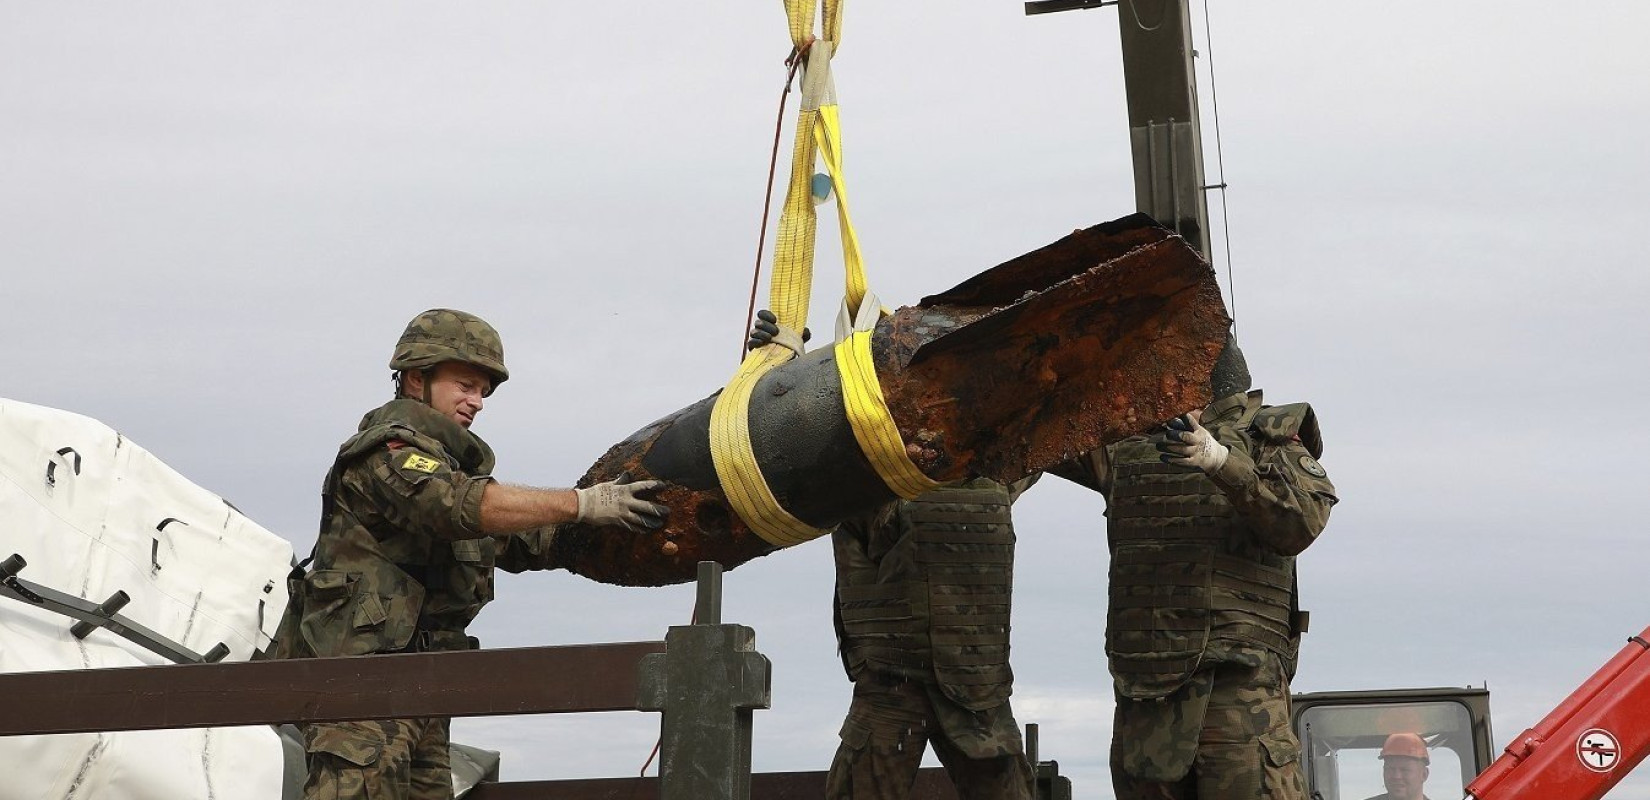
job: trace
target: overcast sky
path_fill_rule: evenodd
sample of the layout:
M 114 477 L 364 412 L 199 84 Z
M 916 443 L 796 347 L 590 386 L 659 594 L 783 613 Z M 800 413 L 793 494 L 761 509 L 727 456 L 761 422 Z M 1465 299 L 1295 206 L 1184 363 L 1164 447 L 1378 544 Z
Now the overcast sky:
M 362 413 L 389 397 L 387 358 L 406 319 L 429 306 L 471 310 L 502 330 L 512 375 L 474 427 L 498 449 L 500 478 L 539 485 L 570 485 L 611 443 L 718 388 L 736 366 L 787 40 L 780 3 L 22 3 L 0 5 L 0 395 L 102 419 L 307 552 L 314 539 L 321 476 Z M 1648 5 L 1631 3 L 1396 2 L 1211 2 L 1212 49 L 1194 2 L 1205 101 L 1214 57 L 1239 332 L 1257 383 L 1274 403 L 1311 401 L 1324 426 L 1326 467 L 1343 497 L 1322 540 L 1299 559 L 1303 605 L 1313 611 L 1296 690 L 1489 685 L 1498 747 L 1539 718 L 1650 621 L 1643 590 L 1646 360 L 1650 285 L 1640 233 L 1650 209 Z M 853 206 L 874 289 L 891 305 L 905 305 L 1073 230 L 1134 211 L 1115 8 L 1027 18 L 1010 0 L 900 0 L 851 5 L 836 69 Z M 1051 478 L 1021 500 L 1014 624 L 1015 709 L 1086 799 L 1111 796 L 1105 765 L 1112 704 L 1101 644 L 1106 559 L 1099 497 Z M 728 573 L 724 620 L 751 625 L 774 666 L 773 709 L 756 713 L 755 766 L 762 771 L 826 769 L 851 690 L 833 650 L 830 546 L 814 541 Z M 691 614 L 692 588 L 622 589 L 556 573 L 508 576 L 472 631 L 489 647 L 655 639 Z M 506 780 L 634 774 L 657 736 L 657 717 L 637 714 L 460 721 L 456 738 L 503 751 Z M 811 325 L 826 331 L 842 290 L 827 217 Z M 1207 101 L 1208 178 L 1220 179 Z M 1650 797 L 1648 779 L 1611 797 Z

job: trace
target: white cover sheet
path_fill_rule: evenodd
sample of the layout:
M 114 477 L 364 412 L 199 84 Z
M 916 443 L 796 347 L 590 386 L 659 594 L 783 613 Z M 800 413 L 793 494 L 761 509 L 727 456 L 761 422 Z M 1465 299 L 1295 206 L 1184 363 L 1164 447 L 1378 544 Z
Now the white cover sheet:
M 226 661 L 244 661 L 269 642 L 286 602 L 285 576 L 292 561 L 291 543 L 252 522 L 222 499 L 187 480 L 151 454 L 96 420 L 66 412 L 0 398 L 0 559 L 17 552 L 29 562 L 20 578 L 98 603 L 120 589 L 132 598 L 119 614 L 199 654 L 222 642 L 231 649 Z M 0 738 L 0 800 L 56 798 L 275 800 L 281 796 L 283 760 L 281 741 L 268 726 Z M 167 664 L 171 662 L 103 629 L 79 641 L 68 632 L 74 620 L 0 597 L 0 673 Z

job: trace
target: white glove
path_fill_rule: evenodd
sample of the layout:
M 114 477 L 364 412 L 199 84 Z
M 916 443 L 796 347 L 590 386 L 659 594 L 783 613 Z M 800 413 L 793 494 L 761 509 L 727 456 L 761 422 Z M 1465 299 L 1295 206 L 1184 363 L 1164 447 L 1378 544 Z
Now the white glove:
M 1211 433 L 1200 424 L 1201 410 L 1196 410 L 1185 414 L 1170 421 L 1163 441 L 1156 445 L 1162 461 L 1176 465 L 1194 467 L 1208 474 L 1219 470 L 1226 462 L 1229 455 L 1229 448 L 1215 440 Z
M 639 494 L 654 490 L 664 485 L 662 481 L 652 480 L 632 482 L 628 471 L 613 481 L 602 483 L 583 489 L 574 489 L 577 498 L 578 510 L 577 521 L 597 526 L 620 525 L 634 532 L 643 532 L 661 527 L 669 513 L 668 507 L 639 498 Z

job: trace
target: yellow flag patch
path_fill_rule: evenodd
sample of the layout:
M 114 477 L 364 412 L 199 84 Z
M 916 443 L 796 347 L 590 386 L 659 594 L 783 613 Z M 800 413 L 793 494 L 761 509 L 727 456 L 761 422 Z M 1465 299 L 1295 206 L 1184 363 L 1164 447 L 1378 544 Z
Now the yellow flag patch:
M 433 473 L 440 466 L 439 462 L 434 459 L 415 453 L 410 453 L 401 466 L 402 469 L 412 470 L 427 473 Z

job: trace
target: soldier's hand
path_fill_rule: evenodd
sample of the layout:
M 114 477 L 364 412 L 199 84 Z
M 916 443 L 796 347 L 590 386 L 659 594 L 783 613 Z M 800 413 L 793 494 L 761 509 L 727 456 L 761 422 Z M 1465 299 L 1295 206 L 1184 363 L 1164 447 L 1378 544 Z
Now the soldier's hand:
M 799 335 L 794 329 L 779 325 L 776 317 L 770 310 L 762 309 L 757 312 L 757 319 L 750 334 L 746 349 L 751 350 L 773 343 L 777 343 L 800 355 L 803 351 L 803 346 L 811 337 L 811 331 L 805 327 Z
M 599 526 L 619 525 L 637 533 L 658 528 L 663 525 L 669 509 L 665 506 L 642 499 L 639 495 L 663 486 L 663 482 L 655 480 L 633 481 L 626 471 L 613 481 L 602 483 L 583 489 L 575 489 L 578 503 L 577 521 Z
M 1200 424 L 1201 410 L 1196 410 L 1182 415 L 1170 421 L 1163 440 L 1155 444 L 1161 459 L 1166 463 L 1197 468 L 1206 473 L 1211 473 L 1221 468 L 1229 457 L 1229 448 L 1216 441 L 1211 433 Z

